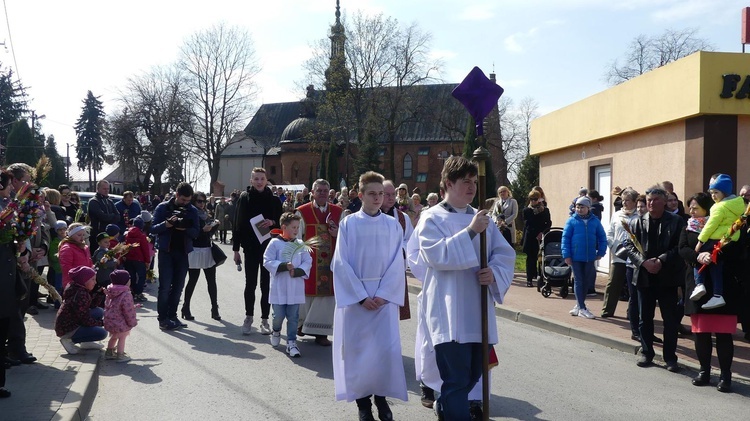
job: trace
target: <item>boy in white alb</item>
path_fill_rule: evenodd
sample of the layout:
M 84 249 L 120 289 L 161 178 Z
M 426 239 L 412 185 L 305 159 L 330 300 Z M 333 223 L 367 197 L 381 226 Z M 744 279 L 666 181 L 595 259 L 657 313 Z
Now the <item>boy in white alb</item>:
M 310 252 L 301 240 L 296 239 L 300 225 L 300 217 L 289 211 L 280 216 L 281 236 L 271 239 L 263 255 L 263 266 L 271 275 L 270 283 L 269 302 L 272 306 L 273 312 L 271 343 L 274 347 L 280 345 L 280 333 L 283 320 L 287 318 L 287 354 L 292 357 L 299 357 L 300 353 L 296 341 L 297 328 L 300 304 L 305 304 L 304 279 L 308 276 L 312 263 Z
M 482 368 L 481 296 L 480 291 L 481 285 L 487 285 L 490 293 L 489 301 L 501 302 L 512 281 L 515 254 L 484 210 L 478 211 L 469 205 L 476 194 L 477 166 L 463 157 L 454 156 L 446 160 L 441 176 L 445 189 L 445 200 L 422 215 L 409 243 L 407 253 L 412 273 L 424 282 L 420 310 L 427 339 L 434 348 L 437 365 L 442 382 L 440 399 L 436 402 L 439 416 L 446 420 L 457 421 L 470 420 L 468 395 L 481 376 Z M 479 247 L 479 234 L 486 229 L 488 267 L 480 270 Z M 488 306 L 489 344 L 497 344 L 497 331 L 494 306 Z
M 404 302 L 404 287 L 403 231 L 396 220 L 381 213 L 380 209 L 383 199 L 383 176 L 374 172 L 368 172 L 359 177 L 359 196 L 363 202 L 361 210 L 343 219 L 340 224 L 332 265 L 336 306 L 334 317 L 333 356 L 333 365 L 336 400 L 357 401 L 360 420 L 374 420 L 371 408 L 370 396 L 375 395 L 375 402 L 380 420 L 393 420 L 393 415 L 384 397 L 388 396 L 406 401 L 407 393 L 398 322 L 399 308 Z

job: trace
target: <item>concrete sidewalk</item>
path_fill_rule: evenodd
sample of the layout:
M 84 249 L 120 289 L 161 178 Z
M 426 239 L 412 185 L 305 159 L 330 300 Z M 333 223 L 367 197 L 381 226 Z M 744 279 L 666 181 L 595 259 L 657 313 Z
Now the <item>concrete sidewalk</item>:
M 579 317 L 571 317 L 568 312 L 575 304 L 575 297 L 571 290 L 566 299 L 560 297 L 558 288 L 554 288 L 551 296 L 545 299 L 535 288 L 526 287 L 525 274 L 517 273 L 503 305 L 496 307 L 496 314 L 501 317 L 551 331 L 560 334 L 592 342 L 633 354 L 633 365 L 635 369 L 636 354 L 641 344 L 632 340 L 630 326 L 626 316 L 627 302 L 618 302 L 614 317 L 603 319 L 598 317 L 603 305 L 603 295 L 608 275 L 598 274 L 596 282 L 597 297 L 587 297 L 586 302 L 588 308 L 598 318 L 591 320 Z M 750 382 L 750 344 L 739 330 L 734 336 L 735 351 L 732 368 L 733 380 L 737 379 Z M 695 354 L 692 335 L 678 338 L 677 352 L 679 364 L 697 371 L 699 367 Z M 663 329 L 659 311 L 656 311 L 655 324 L 655 334 L 661 338 Z M 420 283 L 409 275 L 409 286 L 412 293 L 419 293 Z M 712 373 L 719 374 L 718 363 L 714 348 Z M 660 354 L 661 344 L 655 344 L 657 359 L 661 358 Z M 682 324 L 686 327 L 690 327 L 690 317 L 685 317 Z
M 13 393 L 12 397 L 0 400 L 0 420 L 84 420 L 87 416 L 97 392 L 99 359 L 101 352 L 96 350 L 82 351 L 76 355 L 66 355 L 54 332 L 55 310 L 40 310 L 40 315 L 27 317 L 27 349 L 39 359 L 37 363 L 14 367 L 7 371 L 6 387 Z M 517 274 L 502 306 L 496 306 L 496 315 L 507 319 L 528 324 L 560 334 L 592 342 L 633 354 L 633 366 L 635 370 L 635 357 L 639 344 L 631 340 L 629 324 L 625 316 L 627 303 L 619 301 L 615 316 L 611 318 L 590 320 L 578 317 L 571 317 L 568 313 L 575 303 L 572 292 L 565 300 L 558 295 L 559 289 L 553 289 L 553 294 L 549 298 L 545 298 L 533 288 L 525 287 L 525 275 Z M 750 383 L 750 344 L 739 331 L 735 336 L 735 349 L 732 379 Z M 696 370 L 698 365 L 691 336 L 678 339 L 677 350 L 680 364 Z M 587 305 L 595 315 L 600 314 L 606 277 L 600 274 L 596 281 L 597 297 L 587 297 Z M 417 294 L 420 290 L 420 283 L 409 275 L 408 280 L 410 292 Z M 661 319 L 656 321 L 656 334 L 661 336 Z M 682 323 L 689 327 L 689 318 L 685 318 Z
M 22 364 L 6 371 L 6 388 L 12 392 L 12 397 L 0 400 L 0 419 L 7 420 L 82 420 L 86 417 L 96 395 L 98 384 L 98 364 L 101 351 L 95 350 L 82 351 L 75 355 L 68 355 L 62 347 L 54 331 L 55 310 L 51 308 L 46 310 L 39 310 L 39 315 L 26 317 L 27 341 L 27 350 L 37 357 L 38 361 L 33 364 Z

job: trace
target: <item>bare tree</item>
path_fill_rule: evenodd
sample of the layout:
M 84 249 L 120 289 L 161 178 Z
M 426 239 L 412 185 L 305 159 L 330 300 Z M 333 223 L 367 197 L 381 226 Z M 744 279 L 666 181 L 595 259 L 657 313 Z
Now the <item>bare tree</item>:
M 155 68 L 147 74 L 129 79 L 125 89 L 120 95 L 119 101 L 122 105 L 120 109 L 113 113 L 110 120 L 111 128 L 108 140 L 110 146 L 125 170 L 134 175 L 141 189 L 148 190 L 148 184 L 153 176 L 154 182 L 153 190 L 160 191 L 162 177 L 169 169 L 171 174 L 184 163 L 184 154 L 182 150 L 183 135 L 190 125 L 190 113 L 183 99 L 182 84 L 183 80 L 179 72 L 174 68 Z
M 221 153 L 231 144 L 232 136 L 249 117 L 256 92 L 255 76 L 261 71 L 250 34 L 239 27 L 220 23 L 206 30 L 193 34 L 181 48 L 181 58 L 178 66 L 185 71 L 186 88 L 185 93 L 192 117 L 192 124 L 187 135 L 193 152 L 203 157 L 207 163 L 211 186 L 218 179 Z
M 716 48 L 706 39 L 697 37 L 698 28 L 687 28 L 682 30 L 667 29 L 662 35 L 652 37 L 642 34 L 633 39 L 623 57 L 615 60 L 607 65 L 604 77 L 608 84 L 615 85 L 623 82 L 679 59 L 698 51 L 712 51 Z
M 394 146 L 399 129 L 405 124 L 416 121 L 420 114 L 420 109 L 430 105 L 423 101 L 424 95 L 414 87 L 432 81 L 440 63 L 429 58 L 431 35 L 422 31 L 416 23 L 403 27 L 396 19 L 382 15 L 368 16 L 359 11 L 348 21 L 344 22 L 347 39 L 345 50 L 347 70 L 351 87 L 346 91 L 331 93 L 327 92 L 324 100 L 319 109 L 319 122 L 330 127 L 319 132 L 336 135 L 344 140 L 347 146 L 351 138 L 387 141 L 390 146 L 388 176 L 394 177 Z M 321 40 L 313 46 L 314 56 L 304 64 L 310 75 L 308 80 L 319 86 L 324 85 L 327 76 L 331 77 L 328 40 Z

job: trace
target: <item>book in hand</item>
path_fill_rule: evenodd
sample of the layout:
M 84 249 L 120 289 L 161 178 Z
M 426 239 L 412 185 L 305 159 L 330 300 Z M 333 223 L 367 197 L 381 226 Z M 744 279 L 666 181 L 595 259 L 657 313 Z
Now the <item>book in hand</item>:
M 250 219 L 250 223 L 257 238 L 260 243 L 262 243 L 267 240 L 272 236 L 270 235 L 271 229 L 270 227 L 263 227 L 263 223 L 265 219 L 263 215 L 261 213 Z

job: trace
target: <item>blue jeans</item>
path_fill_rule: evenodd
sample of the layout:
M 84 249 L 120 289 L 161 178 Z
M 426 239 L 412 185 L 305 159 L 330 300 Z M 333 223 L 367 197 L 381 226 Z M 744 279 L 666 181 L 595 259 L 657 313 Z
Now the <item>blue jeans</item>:
M 74 343 L 91 342 L 99 341 L 104 339 L 108 336 L 106 330 L 100 326 L 80 326 L 71 337 L 71 339 Z M 97 320 L 102 320 L 104 315 L 104 310 L 100 306 L 89 310 L 91 316 Z
M 157 304 L 158 319 L 160 323 L 166 322 L 168 320 L 177 318 L 177 311 L 189 266 L 188 258 L 188 254 L 184 252 L 169 252 L 160 250 L 158 254 L 159 284 Z
M 460 421 L 470 421 L 470 417 L 468 395 L 479 379 L 482 373 L 482 343 L 466 343 L 448 342 L 439 344 L 434 347 L 438 369 L 443 382 L 440 396 L 437 403 L 445 420 Z
M 588 262 L 580 261 L 572 261 L 572 269 L 574 276 L 574 291 L 579 309 L 586 309 L 585 301 L 586 295 L 589 290 L 594 288 L 596 275 L 595 261 Z
M 713 295 L 723 295 L 723 260 L 719 260 L 716 264 L 712 262 L 702 273 L 698 273 L 701 266 L 694 267 L 694 277 L 696 285 L 705 283 L 706 269 L 707 269 L 711 276 L 712 290 Z M 700 249 L 701 252 L 711 252 L 717 241 L 715 240 L 709 240 Z
M 145 286 L 146 280 L 146 274 L 147 270 L 145 262 L 129 260 L 124 263 L 125 270 L 127 270 L 129 274 L 131 279 L 132 289 L 134 295 L 142 294 Z
M 283 320 L 287 318 L 287 342 L 292 341 L 296 341 L 297 327 L 299 319 L 299 304 L 272 304 L 273 313 L 272 328 L 274 332 L 280 332 Z

